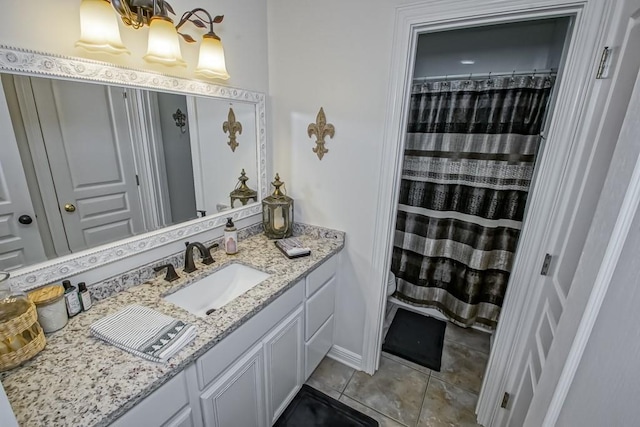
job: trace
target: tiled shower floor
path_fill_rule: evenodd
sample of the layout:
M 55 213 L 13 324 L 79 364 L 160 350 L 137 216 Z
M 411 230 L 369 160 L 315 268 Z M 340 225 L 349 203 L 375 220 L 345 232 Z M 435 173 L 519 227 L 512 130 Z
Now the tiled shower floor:
M 311 386 L 370 416 L 378 421 L 381 427 L 476 426 L 474 411 L 488 357 L 490 335 L 476 330 L 466 329 L 447 323 L 445 337 L 441 371 L 437 372 L 383 352 L 379 369 L 373 376 L 355 370 L 326 357 L 306 383 Z

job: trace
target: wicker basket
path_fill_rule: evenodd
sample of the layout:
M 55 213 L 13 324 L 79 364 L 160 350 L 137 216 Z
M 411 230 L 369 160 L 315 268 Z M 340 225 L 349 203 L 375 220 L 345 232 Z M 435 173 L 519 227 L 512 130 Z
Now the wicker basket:
M 46 343 L 44 333 L 37 320 L 37 312 L 34 304 L 30 303 L 27 311 L 20 315 L 4 322 L 0 324 L 0 342 L 10 339 L 14 339 L 19 336 L 28 343 L 18 349 L 4 354 L 0 354 L 0 371 L 11 369 L 32 358 L 44 348 Z

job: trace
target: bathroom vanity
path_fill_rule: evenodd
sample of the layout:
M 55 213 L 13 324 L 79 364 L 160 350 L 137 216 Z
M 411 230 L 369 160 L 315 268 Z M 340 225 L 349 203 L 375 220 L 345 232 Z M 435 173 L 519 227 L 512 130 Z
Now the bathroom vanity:
M 153 280 L 124 290 L 96 303 L 92 309 L 71 319 L 66 328 L 49 336 L 47 346 L 39 355 L 22 366 L 4 374 L 3 384 L 19 425 L 120 426 L 268 426 L 273 424 L 333 344 L 333 317 L 339 252 L 344 245 L 344 233 L 304 226 L 299 237 L 311 250 L 311 256 L 289 260 L 261 233 L 240 241 L 238 255 L 227 255 L 221 250 L 213 252 L 214 263 L 206 266 L 199 263 L 197 272 L 186 274 L 179 268 L 180 280 L 165 282 L 161 273 Z M 97 320 L 134 302 L 195 325 L 198 337 L 165 365 L 149 362 L 96 339 L 90 335 L 89 326 Z M 265 280 L 207 316 L 197 316 L 165 300 L 166 296 L 235 262 L 270 274 Z

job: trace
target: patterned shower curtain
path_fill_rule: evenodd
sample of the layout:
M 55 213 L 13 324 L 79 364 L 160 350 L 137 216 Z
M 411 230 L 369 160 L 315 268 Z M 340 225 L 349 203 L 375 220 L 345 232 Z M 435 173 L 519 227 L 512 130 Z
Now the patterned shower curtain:
M 533 176 L 534 163 L 541 141 L 540 135 L 554 79 L 550 76 L 519 76 L 488 79 L 432 82 L 413 85 L 392 260 L 392 270 L 397 277 L 397 298 L 413 304 L 437 309 L 461 326 L 481 325 L 487 328 L 495 328 L 503 301 L 522 224 L 529 187 Z

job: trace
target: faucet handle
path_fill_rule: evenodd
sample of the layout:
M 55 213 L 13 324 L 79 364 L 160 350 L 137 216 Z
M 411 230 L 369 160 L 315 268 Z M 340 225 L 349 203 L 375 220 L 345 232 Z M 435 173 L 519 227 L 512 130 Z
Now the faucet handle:
M 172 264 L 167 264 L 165 265 L 158 266 L 153 268 L 155 272 L 159 272 L 166 268 L 167 270 L 164 280 L 170 282 L 174 281 L 180 278 L 178 274 L 176 273 L 175 268 Z

